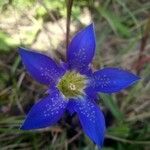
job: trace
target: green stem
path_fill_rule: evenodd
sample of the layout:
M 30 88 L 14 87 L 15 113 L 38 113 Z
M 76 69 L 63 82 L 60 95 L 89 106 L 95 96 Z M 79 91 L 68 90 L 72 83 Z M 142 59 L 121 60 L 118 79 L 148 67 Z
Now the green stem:
M 115 140 L 121 142 L 131 144 L 136 144 L 143 145 L 141 144 L 146 145 L 150 145 L 150 141 L 138 141 L 130 140 L 118 137 L 111 135 L 107 134 L 106 137 L 106 138 Z

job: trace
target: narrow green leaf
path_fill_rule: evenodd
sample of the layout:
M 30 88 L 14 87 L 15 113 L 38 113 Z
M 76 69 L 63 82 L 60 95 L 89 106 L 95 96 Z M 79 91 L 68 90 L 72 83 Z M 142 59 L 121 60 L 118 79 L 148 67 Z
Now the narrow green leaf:
M 130 31 L 128 27 L 122 23 L 121 17 L 120 19 L 117 15 L 116 17 L 115 15 L 104 8 L 103 7 L 99 7 L 98 9 L 97 7 L 97 10 L 102 16 L 103 17 L 105 18 L 112 28 L 112 29 L 116 34 L 121 35 L 127 37 L 131 36 L 130 35 Z
M 121 113 L 117 105 L 114 100 L 115 98 L 109 95 L 105 94 L 100 94 L 101 97 L 103 101 L 107 108 L 111 111 L 112 115 L 117 119 L 115 120 L 122 121 L 123 117 L 123 113 Z

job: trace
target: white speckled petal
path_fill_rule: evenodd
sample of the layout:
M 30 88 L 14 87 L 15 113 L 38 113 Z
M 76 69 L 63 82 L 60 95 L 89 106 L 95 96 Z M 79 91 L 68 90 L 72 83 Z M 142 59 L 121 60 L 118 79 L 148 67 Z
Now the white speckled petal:
M 83 29 L 75 35 L 70 44 L 69 45 L 67 53 L 67 58 L 69 66 L 71 69 L 75 69 L 81 72 L 84 72 L 88 66 L 91 62 L 95 53 L 95 45 L 96 47 L 95 39 L 94 26 L 95 25 L 91 24 L 90 25 Z
M 60 119 L 64 112 L 66 108 L 68 102 L 64 99 L 60 93 L 57 90 L 53 92 L 48 96 L 42 99 L 36 104 L 33 106 L 28 114 L 26 119 L 21 128 L 21 129 L 26 130 L 28 130 L 42 128 L 50 126 L 54 124 Z
M 82 127 L 84 131 L 94 143 L 95 143 L 100 147 L 102 147 L 104 139 L 105 133 L 105 120 L 102 112 L 98 106 L 94 103 L 91 101 L 87 99 L 85 100 L 82 99 L 75 101 L 76 105 L 75 107 L 75 111 L 76 111 L 79 117 Z
M 117 92 L 125 88 L 126 88 L 134 83 L 141 78 L 133 74 L 128 71 L 117 68 L 105 68 L 100 70 L 99 70 L 93 73 L 89 87 L 89 90 L 94 91 L 100 92 L 109 93 Z
M 37 52 L 32 51 L 24 49 L 25 48 L 19 48 L 19 53 L 24 64 L 27 70 L 33 78 L 37 80 L 39 82 L 43 84 L 47 84 L 47 85 L 55 83 L 64 73 L 65 72 L 63 68 L 59 66 L 49 57 L 45 55 L 41 54 Z

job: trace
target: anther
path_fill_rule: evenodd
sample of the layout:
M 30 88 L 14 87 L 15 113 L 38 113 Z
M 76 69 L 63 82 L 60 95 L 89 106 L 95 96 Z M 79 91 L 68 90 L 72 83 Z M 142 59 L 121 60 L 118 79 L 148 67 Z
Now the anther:
M 76 90 L 76 86 L 74 84 L 70 83 L 69 86 L 70 89 L 74 91 Z

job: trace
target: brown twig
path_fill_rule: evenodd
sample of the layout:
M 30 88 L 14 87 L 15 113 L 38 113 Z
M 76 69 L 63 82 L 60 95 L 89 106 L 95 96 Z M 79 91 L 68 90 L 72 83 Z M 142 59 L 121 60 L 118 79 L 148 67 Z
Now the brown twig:
M 50 11 L 43 1 L 42 0 L 38 0 L 39 4 L 40 4 L 45 8 L 49 15 L 52 20 L 57 23 L 58 26 L 62 31 L 64 34 L 64 29 L 63 28 L 55 17 Z
M 68 141 L 67 144 L 70 144 L 71 143 L 79 137 L 82 133 L 82 131 L 80 131 Z
M 149 59 L 146 59 L 148 57 L 145 57 L 143 53 L 145 50 L 145 46 L 146 48 L 147 41 L 150 35 L 150 18 L 149 18 L 146 24 L 146 25 L 145 29 L 144 34 L 141 40 L 141 45 L 140 46 L 138 59 L 135 65 L 135 69 L 136 69 L 138 76 L 140 73 L 141 69 L 143 65 L 144 64 L 148 61 L 147 60 L 150 61 Z M 144 57 L 144 61 L 143 60 Z M 145 62 L 145 58 L 146 60 Z
M 66 50 L 68 47 L 69 41 L 70 31 L 70 27 L 71 15 L 73 3 L 73 0 L 66 0 L 67 11 L 67 15 L 66 28 Z

